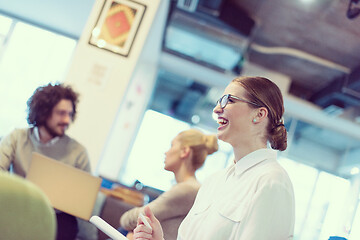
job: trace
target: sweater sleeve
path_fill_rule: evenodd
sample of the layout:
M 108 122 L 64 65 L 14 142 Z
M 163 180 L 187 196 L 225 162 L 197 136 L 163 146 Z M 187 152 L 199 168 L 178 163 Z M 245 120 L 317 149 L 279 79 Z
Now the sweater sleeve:
M 7 171 L 8 171 L 11 164 L 13 160 L 16 142 L 13 137 L 14 133 L 11 133 L 11 134 L 3 138 L 0 143 L 0 170 Z
M 148 204 L 148 205 L 154 214 L 157 219 L 161 222 L 168 219 L 180 216 L 185 216 L 191 208 L 197 193 L 199 185 L 190 184 L 185 182 L 174 185 L 170 190 L 163 193 L 156 199 Z M 140 212 L 143 212 L 144 207 L 138 207 L 132 209 L 128 211 L 123 214 L 120 220 L 120 224 L 125 230 L 132 231 L 136 227 L 137 223 L 137 219 Z
M 77 158 L 76 167 L 85 171 L 91 173 L 91 167 L 88 154 L 85 148 L 84 149 L 80 154 L 79 154 Z

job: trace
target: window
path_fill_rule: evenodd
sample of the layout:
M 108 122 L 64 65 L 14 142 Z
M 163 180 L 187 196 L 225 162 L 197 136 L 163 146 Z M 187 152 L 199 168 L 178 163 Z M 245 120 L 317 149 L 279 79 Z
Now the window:
M 307 212 L 313 193 L 314 189 L 318 176 L 318 171 L 311 167 L 296 162 L 286 158 L 280 158 L 279 163 L 286 169 L 293 184 L 295 197 L 295 222 L 294 239 L 299 239 L 295 237 L 300 236 L 301 231 L 306 221 L 308 210 Z
M 349 237 L 349 240 L 356 240 L 360 239 L 360 228 L 357 226 L 360 226 L 360 201 L 359 201 L 355 215 L 351 230 Z
M 8 35 L 12 22 L 12 20 L 10 18 L 0 15 L 0 57 L 2 52 L 4 43 L 7 35 Z
M 350 184 L 348 180 L 320 171 L 316 169 L 296 162 L 288 159 L 283 158 L 279 160 L 280 164 L 286 169 L 292 181 L 294 187 L 296 212 L 294 236 L 294 240 L 328 240 L 329 236 L 335 236 L 340 233 L 336 230 L 342 225 L 342 213 Z
M 170 148 L 171 142 L 176 135 L 181 131 L 191 128 L 189 124 L 175 119 L 163 114 L 148 109 L 145 114 L 140 128 L 128 159 L 126 169 L 120 177 L 120 182 L 130 186 L 137 180 L 141 182 L 145 185 L 154 187 L 163 190 L 168 190 L 175 182 L 173 173 L 165 170 L 164 169 L 165 152 Z M 219 140 L 219 150 L 207 158 L 203 167 L 196 172 L 197 178 L 200 182 L 213 173 L 225 167 L 227 163 L 229 156 L 230 147 Z M 200 130 L 207 134 L 212 134 L 201 128 Z
M 26 117 L 26 101 L 37 87 L 52 82 L 62 82 L 76 44 L 76 40 L 65 37 L 33 26 L 28 24 L 0 16 L 0 107 L 1 111 L 0 118 L 0 136 L 3 136 L 15 128 L 27 126 Z M 11 24 L 13 24 L 13 30 L 9 31 Z M 4 46 L 4 38 L 7 38 L 7 42 Z

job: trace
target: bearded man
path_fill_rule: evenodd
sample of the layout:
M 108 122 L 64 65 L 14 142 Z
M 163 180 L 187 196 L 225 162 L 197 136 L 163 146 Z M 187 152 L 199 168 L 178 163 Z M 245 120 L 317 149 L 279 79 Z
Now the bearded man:
M 36 152 L 85 171 L 91 173 L 91 169 L 88 155 L 85 147 L 65 134 L 70 124 L 74 121 L 76 114 L 76 106 L 78 102 L 78 94 L 72 90 L 70 86 L 66 86 L 63 84 L 49 84 L 37 88 L 34 93 L 27 102 L 28 112 L 27 121 L 30 127 L 22 129 L 15 129 L 10 134 L 3 138 L 0 144 L 0 170 L 10 171 L 25 178 L 31 162 L 32 153 Z M 77 222 L 75 217 L 56 210 L 57 220 L 58 224 L 57 239 L 75 239 L 78 229 Z

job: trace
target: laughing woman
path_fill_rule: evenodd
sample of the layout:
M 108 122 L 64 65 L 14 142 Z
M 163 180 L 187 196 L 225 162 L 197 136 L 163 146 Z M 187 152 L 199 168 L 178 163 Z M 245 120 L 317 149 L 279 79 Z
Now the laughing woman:
M 239 240 L 287 240 L 293 238 L 295 212 L 293 186 L 286 172 L 277 162 L 277 150 L 284 151 L 287 146 L 287 136 L 283 121 L 284 108 L 282 95 L 278 87 L 268 79 L 260 77 L 240 77 L 233 80 L 225 89 L 224 94 L 218 101 L 214 111 L 218 118 L 219 127 L 217 135 L 219 139 L 232 145 L 235 159 L 232 165 L 210 177 L 202 186 L 199 191 L 192 209 L 181 224 L 178 233 L 178 239 L 193 240 L 197 239 L 216 240 L 220 239 Z M 134 232 L 134 239 L 152 239 L 159 240 L 163 239 L 162 229 L 159 223 L 152 213 L 150 209 L 146 208 L 145 213 L 153 229 L 151 230 L 138 218 L 138 225 Z

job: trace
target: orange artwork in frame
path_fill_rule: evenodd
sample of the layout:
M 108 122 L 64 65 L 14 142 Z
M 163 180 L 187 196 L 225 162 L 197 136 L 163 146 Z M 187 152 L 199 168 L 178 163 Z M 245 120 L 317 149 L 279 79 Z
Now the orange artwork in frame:
M 92 31 L 89 43 L 100 48 L 114 52 L 127 57 L 129 54 L 142 19 L 145 13 L 146 6 L 138 2 L 127 0 L 106 0 L 104 4 L 96 24 Z

